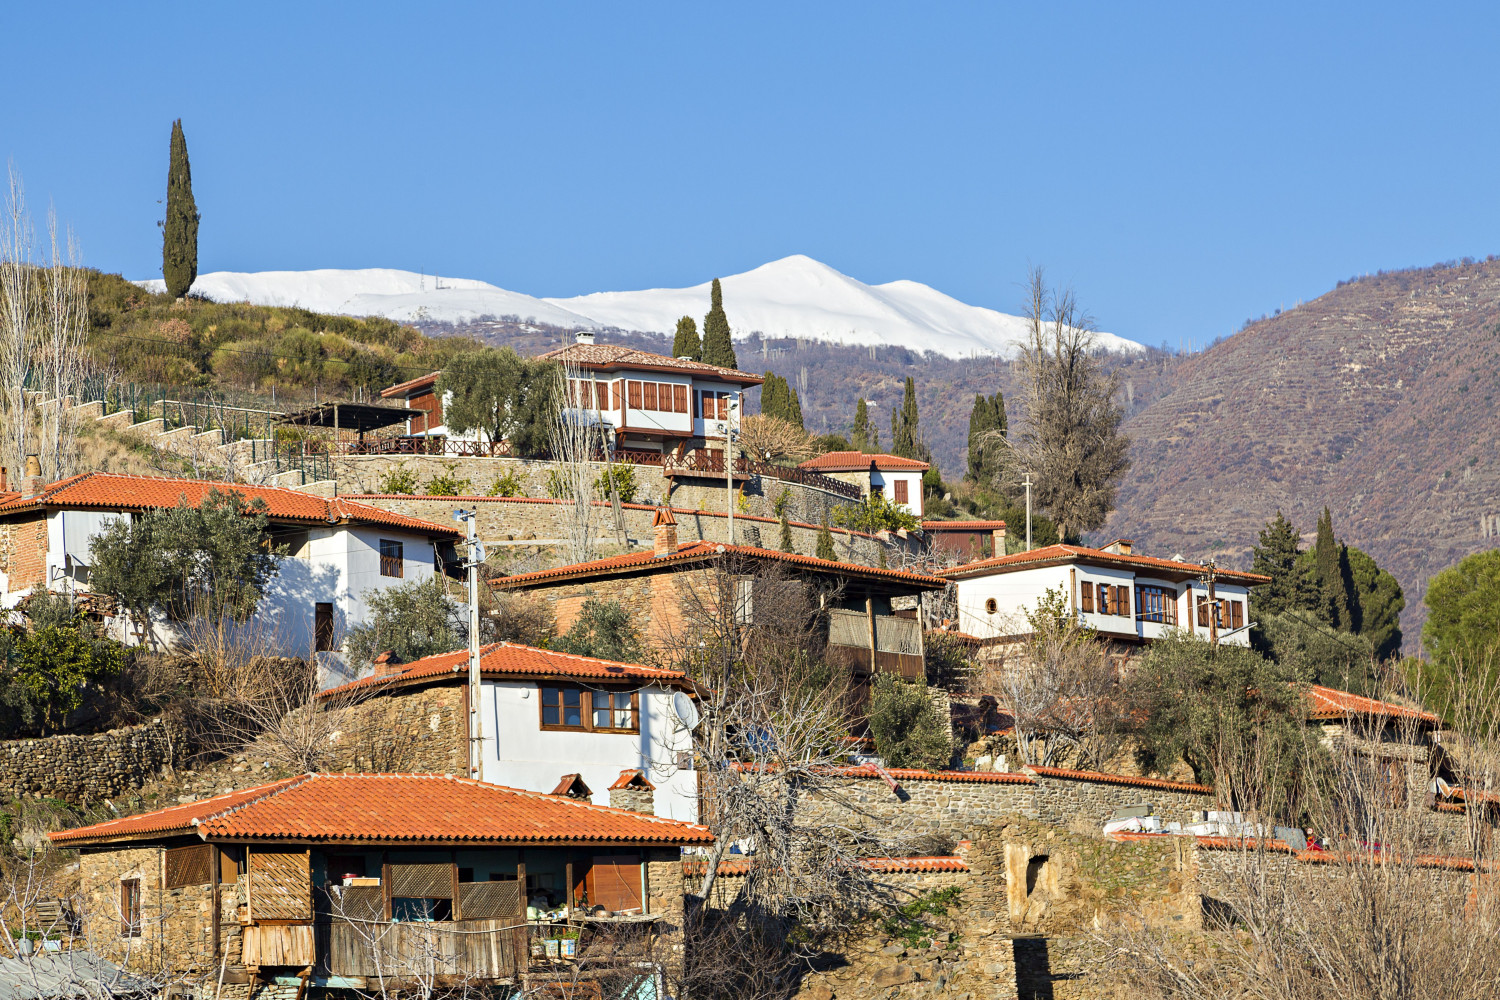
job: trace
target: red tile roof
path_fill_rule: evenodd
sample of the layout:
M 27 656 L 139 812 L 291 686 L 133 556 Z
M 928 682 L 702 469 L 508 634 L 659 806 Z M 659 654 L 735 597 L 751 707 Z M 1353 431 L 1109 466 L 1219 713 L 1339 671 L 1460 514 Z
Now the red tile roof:
M 1407 719 L 1435 725 L 1441 721 L 1436 714 L 1424 710 L 1378 700 L 1318 685 L 1310 685 L 1306 691 L 1309 709 L 1308 718 L 1316 720 L 1327 720 L 1360 716 Z
M 654 790 L 656 786 L 646 778 L 643 770 L 636 768 L 621 771 L 620 776 L 609 786 L 609 790 L 620 790 L 634 787 Z
M 565 347 L 539 355 L 540 359 L 555 360 L 583 368 L 598 370 L 635 370 L 675 372 L 699 375 L 721 381 L 731 382 L 747 386 L 759 385 L 764 381 L 763 377 L 741 371 L 690 360 L 656 354 L 618 345 L 574 343 Z
M 872 467 L 883 470 L 898 470 L 925 471 L 930 468 L 929 464 L 918 460 L 885 453 L 865 453 L 857 451 L 833 451 L 800 463 L 799 468 L 820 471 L 863 471 Z
M 599 682 L 619 681 L 640 684 L 649 682 L 693 691 L 693 685 L 683 672 L 581 656 L 508 642 L 498 642 L 481 647 L 481 676 L 491 679 L 522 679 L 526 680 L 571 679 Z M 450 680 L 460 683 L 467 681 L 468 651 L 464 649 L 430 656 L 409 663 L 392 672 L 369 676 L 322 692 L 319 697 L 324 699 L 353 692 L 372 691 Z
M 1126 786 L 1130 786 L 1193 794 L 1212 794 L 1214 790 L 1211 786 L 1153 778 L 1129 776 L 1042 766 L 1028 765 L 1021 770 L 1044 777 Z
M 658 556 L 651 551 L 632 553 L 492 580 L 493 586 L 522 587 L 562 580 L 654 570 L 659 567 L 709 561 L 727 553 L 781 563 L 825 574 L 885 582 L 915 585 L 923 589 L 935 589 L 946 586 L 946 581 L 928 574 L 819 559 L 814 557 L 748 546 L 700 541 L 680 543 L 676 553 Z
M 1208 568 L 1202 565 L 1152 557 L 1114 553 L 1077 545 L 1057 544 L 1024 552 L 972 562 L 942 571 L 938 574 L 952 580 L 1033 568 L 1040 566 L 1081 562 L 1130 569 L 1140 572 L 1160 571 L 1164 576 L 1194 577 L 1208 572 Z M 1250 585 L 1269 583 L 1271 579 L 1265 575 L 1218 568 L 1217 578 L 1226 582 Z
M 200 504 L 212 491 L 237 492 L 248 498 L 264 500 L 269 516 L 277 520 L 323 524 L 352 523 L 404 528 L 431 536 L 456 537 L 462 534 L 458 529 L 386 510 L 342 497 L 329 499 L 293 490 L 218 481 L 168 478 L 89 472 L 48 484 L 34 496 L 16 496 L 0 503 L 0 516 L 48 508 L 74 508 L 131 511 L 174 507 L 184 500 L 191 505 Z
M 409 390 L 420 388 L 427 388 L 435 384 L 442 373 L 440 370 L 382 389 L 380 395 L 384 398 L 407 395 Z
M 860 860 L 858 865 L 872 872 L 892 874 L 938 872 L 968 872 L 971 866 L 962 858 L 955 856 L 930 856 L 926 857 L 873 857 Z M 718 876 L 741 877 L 749 874 L 755 863 L 753 858 L 733 857 L 722 860 L 718 867 Z M 684 873 L 690 875 L 701 875 L 706 867 L 706 861 L 698 859 L 686 859 L 682 862 Z
M 383 774 L 308 774 L 252 789 L 141 815 L 48 834 L 55 843 L 68 847 L 120 843 L 194 834 L 207 841 L 266 841 L 308 843 L 498 844 L 525 845 L 622 844 L 688 845 L 712 843 L 712 835 L 706 827 L 566 798 L 441 775 Z
M 988 532 L 1007 527 L 1007 523 L 1003 520 L 923 520 L 922 525 L 923 531 L 974 532 Z

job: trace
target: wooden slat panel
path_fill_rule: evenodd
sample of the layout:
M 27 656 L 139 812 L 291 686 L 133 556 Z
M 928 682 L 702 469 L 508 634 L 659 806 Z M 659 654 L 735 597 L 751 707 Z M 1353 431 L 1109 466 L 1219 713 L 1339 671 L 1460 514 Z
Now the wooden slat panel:
M 512 919 L 432 923 L 358 924 L 334 920 L 329 930 L 328 971 L 333 976 L 404 978 L 437 975 L 463 975 L 489 979 L 509 978 L 517 974 L 520 952 Z
M 313 925 L 252 925 L 244 929 L 243 944 L 243 964 L 253 966 L 307 966 L 313 964 L 315 957 L 315 942 Z
M 460 883 L 459 914 L 464 920 L 518 918 L 524 913 L 521 895 L 521 882 L 514 880 L 492 882 Z
M 642 907 L 640 858 L 636 855 L 594 856 L 587 880 L 590 905 L 603 905 L 610 912 Z
M 436 864 L 391 864 L 391 897 L 451 899 L 453 894 L 454 865 L 446 863 Z
M 381 921 L 384 917 L 384 902 L 383 887 L 376 886 L 357 886 L 333 887 L 329 893 L 329 910 L 334 919 L 373 921 Z
M 286 919 L 296 920 L 312 918 L 309 852 L 272 853 L 249 847 L 248 852 L 249 898 L 249 916 L 252 921 Z
M 210 881 L 210 870 L 212 845 L 205 843 L 168 849 L 165 853 L 165 887 L 169 889 L 198 885 L 207 885 Z

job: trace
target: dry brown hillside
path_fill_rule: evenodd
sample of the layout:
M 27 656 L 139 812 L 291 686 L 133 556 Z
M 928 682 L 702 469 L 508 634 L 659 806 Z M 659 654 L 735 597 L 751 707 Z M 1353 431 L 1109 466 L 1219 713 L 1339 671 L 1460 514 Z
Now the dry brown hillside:
M 1414 652 L 1423 614 L 1419 604 L 1429 576 L 1469 553 L 1496 545 L 1500 527 L 1500 456 L 1496 450 L 1500 373 L 1500 261 L 1390 273 L 1349 282 L 1316 300 L 1258 323 L 1165 373 L 1152 403 L 1128 419 L 1134 464 L 1106 532 L 1133 536 L 1146 551 L 1202 557 L 1216 552 L 1231 564 L 1245 566 L 1258 528 L 1279 509 L 1309 534 L 1323 505 L 1332 508 L 1336 532 L 1396 574 L 1407 594 L 1406 652 Z

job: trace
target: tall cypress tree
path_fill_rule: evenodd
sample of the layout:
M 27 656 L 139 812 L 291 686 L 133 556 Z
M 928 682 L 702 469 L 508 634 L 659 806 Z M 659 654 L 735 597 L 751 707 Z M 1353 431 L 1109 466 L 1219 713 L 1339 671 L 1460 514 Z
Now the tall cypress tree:
M 964 478 L 971 482 L 990 482 L 1000 470 L 1000 450 L 1003 446 L 993 439 L 997 435 L 1003 439 L 1007 434 L 1007 422 L 1002 392 L 998 391 L 989 398 L 977 393 L 970 419 L 968 439 L 968 467 Z
M 873 450 L 871 446 L 871 427 L 867 403 L 863 398 L 858 398 L 851 436 L 851 442 L 855 450 L 862 452 L 869 452 Z
M 174 122 L 170 139 L 169 170 L 165 221 L 161 223 L 163 231 L 163 275 L 168 293 L 176 299 L 186 295 L 197 275 L 197 238 L 200 216 L 192 193 L 189 158 L 181 122 L 180 118 Z
M 780 551 L 787 553 L 791 553 L 795 552 L 792 534 L 787 516 L 784 510 L 780 513 L 779 522 L 780 528 L 779 547 Z
M 702 361 L 725 368 L 738 369 L 737 359 L 731 340 L 730 327 L 723 307 L 720 280 L 716 278 L 712 281 L 711 292 L 711 309 L 705 318 L 703 334 Z
M 678 320 L 673 345 L 673 357 L 680 358 L 689 358 L 696 361 L 701 361 L 703 352 L 702 343 L 694 318 L 690 316 L 683 316 Z
M 788 385 L 787 390 L 784 420 L 800 429 L 805 429 L 800 399 L 796 389 Z
M 832 561 L 838 561 L 828 521 L 828 517 L 825 511 L 817 537 L 815 554 L 817 558 Z
M 917 459 L 923 457 L 918 428 L 919 417 L 913 377 L 908 376 L 905 381 L 905 390 L 902 402 L 892 407 L 892 453 L 904 457 Z
M 786 382 L 774 373 L 766 371 L 761 389 L 761 414 L 778 419 L 785 419 L 786 402 L 784 398 L 787 386 Z
M 1347 581 L 1348 567 L 1347 553 L 1334 537 L 1330 510 L 1326 507 L 1318 522 L 1317 537 L 1314 553 L 1316 579 L 1320 594 L 1323 615 L 1333 627 L 1347 631 L 1352 630 L 1355 624 Z

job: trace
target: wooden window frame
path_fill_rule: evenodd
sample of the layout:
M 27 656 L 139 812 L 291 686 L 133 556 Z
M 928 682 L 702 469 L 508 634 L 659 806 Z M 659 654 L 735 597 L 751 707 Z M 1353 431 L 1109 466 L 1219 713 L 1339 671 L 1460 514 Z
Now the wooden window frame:
M 647 381 L 642 383 L 642 390 L 643 396 L 642 409 L 650 411 L 659 411 L 659 384 L 655 382 L 651 382 Z
M 901 504 L 909 504 L 909 485 L 906 479 L 900 478 L 893 481 L 893 502 Z
M 404 543 L 399 540 L 380 538 L 378 543 L 380 576 L 398 579 L 404 579 Z M 391 550 L 395 554 L 388 554 Z
M 538 684 L 539 706 L 538 720 L 540 730 L 546 732 L 592 732 L 612 734 L 640 734 L 640 707 L 638 690 L 630 690 L 630 707 L 632 724 L 629 728 L 599 727 L 594 724 L 593 690 L 575 685 L 555 684 Z M 546 695 L 547 690 L 566 691 L 577 691 L 579 695 L 580 717 L 582 725 L 576 726 L 546 723 L 545 712 L 547 706 Z M 624 693 L 618 689 L 606 689 L 600 688 L 599 692 L 611 694 Z
M 1136 603 L 1138 616 L 1141 621 L 1173 626 L 1177 625 L 1177 594 L 1174 589 L 1148 584 L 1136 585 Z M 1153 598 L 1160 600 L 1157 608 L 1150 607 Z
M 643 409 L 642 402 L 642 383 L 638 380 L 628 380 L 626 383 L 628 406 L 632 409 Z
M 1084 613 L 1093 614 L 1095 609 L 1094 590 L 1094 584 L 1089 581 L 1084 581 L 1080 589 L 1080 611 Z
M 986 599 L 984 603 L 985 610 L 987 614 L 995 614 L 998 610 L 998 603 L 996 599 L 992 597 Z
M 673 384 L 673 412 L 687 414 L 690 412 L 689 398 L 688 386 L 683 384 Z
M 141 878 L 120 878 L 120 937 L 141 937 L 143 933 L 143 922 Z

